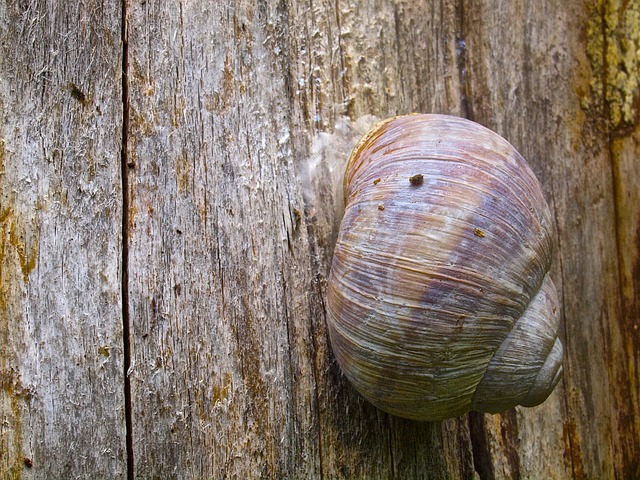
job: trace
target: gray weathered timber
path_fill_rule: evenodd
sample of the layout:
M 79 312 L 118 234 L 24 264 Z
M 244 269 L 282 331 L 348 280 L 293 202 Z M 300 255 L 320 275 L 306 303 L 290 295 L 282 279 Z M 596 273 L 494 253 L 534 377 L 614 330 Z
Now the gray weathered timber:
M 609 400 L 637 393 L 630 363 L 637 362 L 633 343 L 622 359 L 617 346 L 625 327 L 634 339 L 633 316 L 623 314 L 618 293 L 618 241 L 615 230 L 616 193 L 638 178 L 632 159 L 624 164 L 635 174 L 613 185 L 609 127 L 602 125 L 602 112 L 588 106 L 591 75 L 584 29 L 602 12 L 585 6 L 580 12 L 557 5 L 510 2 L 500 4 L 469 1 L 452 4 L 417 2 L 253 5 L 240 2 L 228 7 L 190 3 L 136 6 L 129 17 L 132 78 L 132 211 L 137 219 L 132 226 L 132 275 L 139 275 L 132 293 L 135 370 L 133 377 L 135 462 L 138 473 L 156 474 L 168 461 L 186 476 L 212 472 L 226 475 L 363 477 L 468 476 L 475 470 L 483 476 L 578 477 L 632 473 L 638 468 L 631 454 L 639 430 L 619 422 Z M 308 162 L 319 150 L 346 155 L 349 149 L 327 148 L 344 115 L 354 121 L 369 113 L 380 117 L 413 111 L 434 111 L 465 115 L 491 127 L 512 141 L 531 162 L 544 186 L 558 221 L 558 251 L 554 276 L 563 293 L 568 377 L 543 407 L 491 416 L 471 415 L 469 425 L 456 420 L 436 425 L 421 425 L 381 416 L 358 398 L 335 369 L 324 332 L 323 296 L 339 202 L 333 185 L 336 160 L 321 156 L 310 177 Z M 150 444 L 147 431 L 170 430 L 171 447 Z M 633 272 L 626 268 L 627 303 L 636 301 Z M 136 414 L 136 403 L 146 412 L 155 393 L 155 416 Z M 637 418 L 637 407 L 627 402 L 622 418 Z M 637 219 L 622 225 L 632 238 Z M 150 378 L 171 390 L 147 387 Z M 585 355 L 597 363 L 585 369 Z M 185 281 L 194 292 L 184 297 Z M 199 405 L 214 404 L 205 414 Z M 617 381 L 630 386 L 617 391 Z M 184 448 L 185 435 L 194 447 Z
M 400 12 L 392 5 L 343 5 L 337 12 L 327 5 L 239 3 L 231 6 L 198 2 L 147 4 L 132 5 L 128 21 L 131 93 L 130 170 L 131 221 L 129 278 L 131 287 L 133 436 L 135 473 L 148 478 L 167 473 L 169 464 L 178 477 L 225 476 L 244 478 L 385 477 L 432 473 L 442 476 L 471 476 L 473 469 L 466 421 L 462 418 L 437 425 L 417 424 L 389 418 L 362 401 L 342 378 L 328 350 L 323 307 L 324 284 L 331 255 L 331 223 L 336 223 L 332 185 L 325 182 L 316 193 L 301 179 L 317 133 L 331 131 L 342 116 L 384 115 L 399 111 L 449 108 L 460 114 L 455 46 L 455 9 L 434 10 L 427 4 Z M 394 30 L 400 26 L 413 41 L 401 43 Z M 443 72 L 440 80 L 424 74 L 435 66 Z M 407 75 L 406 86 L 398 85 L 401 70 Z M 305 203 L 305 194 L 318 202 Z M 385 83 L 394 90 L 379 90 Z
M 121 207 L 120 157 L 122 124 L 120 2 L 73 2 L 9 1 L 0 3 L 0 452 L 0 478 L 122 478 L 126 472 L 121 297 Z
M 0 4 L 0 474 L 1 478 L 499 478 L 640 478 L 640 126 L 640 42 L 638 2 L 566 2 L 510 0 L 279 2 L 220 2 L 187 0 L 69 3 L 15 0 Z M 341 212 L 341 171 L 352 144 L 374 120 L 414 111 L 447 113 L 470 118 L 502 134 L 526 157 L 540 181 L 557 223 L 556 252 L 552 275 L 561 296 L 565 375 L 544 405 L 493 415 L 472 414 L 438 423 L 419 423 L 392 417 L 366 403 L 342 376 L 330 350 L 325 324 L 325 286 Z M 129 364 L 130 408 L 126 408 L 124 366 Z M 127 44 L 121 38 L 121 24 L 127 23 Z M 121 159 L 123 128 L 127 145 Z
M 565 371 L 558 394 L 536 410 L 517 409 L 517 428 L 506 439 L 498 440 L 486 472 L 497 476 L 519 474 L 538 478 L 545 470 L 559 478 L 629 478 L 639 476 L 638 449 L 640 438 L 638 391 L 638 309 L 639 291 L 638 248 L 640 217 L 638 210 L 639 160 L 637 153 L 637 116 L 630 125 L 614 124 L 617 104 L 599 105 L 598 87 L 603 71 L 623 68 L 618 62 L 605 66 L 616 57 L 610 52 L 601 64 L 602 44 L 614 45 L 626 41 L 629 49 L 638 49 L 628 37 L 638 34 L 621 25 L 602 39 L 603 21 L 610 15 L 622 19 L 640 13 L 638 4 L 620 8 L 608 2 L 581 9 L 534 3 L 470 1 L 466 4 L 469 52 L 470 116 L 507 137 L 533 165 L 556 216 L 558 249 L 553 274 L 561 290 L 564 317 Z M 500 438 L 506 416 L 484 435 Z M 637 75 L 640 58 L 636 52 L 635 69 L 629 75 Z M 638 100 L 638 87 L 632 94 Z

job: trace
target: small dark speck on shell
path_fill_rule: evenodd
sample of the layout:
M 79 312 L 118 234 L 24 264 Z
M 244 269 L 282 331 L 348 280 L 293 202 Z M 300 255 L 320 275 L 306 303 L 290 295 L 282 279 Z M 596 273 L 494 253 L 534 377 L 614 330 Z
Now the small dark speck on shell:
M 424 181 L 424 177 L 423 174 L 417 174 L 412 176 L 411 176 L 409 180 L 411 184 L 415 186 L 422 185 Z
M 479 228 L 475 228 L 474 231 L 474 235 L 478 237 L 485 237 L 485 233 L 480 229 Z
M 384 205 L 378 205 L 378 210 L 383 211 L 384 211 L 385 208 Z
M 377 185 L 379 182 L 380 184 L 381 178 L 378 178 L 373 181 L 373 185 Z

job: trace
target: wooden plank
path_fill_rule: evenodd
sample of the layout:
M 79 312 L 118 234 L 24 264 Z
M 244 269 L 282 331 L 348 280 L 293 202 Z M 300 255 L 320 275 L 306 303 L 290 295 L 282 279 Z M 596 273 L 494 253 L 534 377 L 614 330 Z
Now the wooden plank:
M 630 478 L 640 476 L 640 461 L 637 448 L 640 444 L 640 383 L 638 377 L 640 369 L 640 196 L 640 131 L 637 127 L 632 133 L 623 137 L 613 137 L 611 143 L 611 159 L 614 169 L 614 188 L 616 203 L 616 220 L 617 250 L 622 308 L 619 326 L 620 341 L 612 355 L 609 367 L 610 374 L 616 381 L 616 412 L 619 443 L 614 453 L 616 460 L 616 472 L 622 477 Z
M 221 477 L 381 478 L 398 474 L 470 476 L 472 466 L 466 419 L 434 425 L 412 423 L 388 418 L 362 400 L 342 377 L 329 350 L 325 327 L 323 299 L 338 212 L 335 159 L 322 156 L 335 151 L 343 162 L 356 138 L 348 124 L 340 134 L 341 116 L 387 115 L 424 108 L 459 108 L 454 8 L 428 4 L 409 6 L 344 4 L 339 6 L 281 2 L 276 5 L 239 2 L 232 7 L 191 2 L 132 5 L 129 18 L 131 116 L 130 171 L 130 287 L 132 334 L 132 392 L 135 469 L 137 476 Z M 414 23 L 422 25 L 409 42 L 399 42 L 399 35 L 409 34 Z M 443 82 L 427 78 L 433 67 L 443 70 Z M 309 159 L 320 162 L 315 175 L 309 176 Z M 390 91 L 374 91 L 386 81 Z M 431 46 L 434 35 L 441 43 Z
M 615 475 L 622 478 L 640 477 L 640 457 L 638 450 L 640 443 L 640 205 L 640 111 L 637 106 L 640 95 L 640 40 L 638 20 L 640 16 L 640 6 L 636 1 L 621 5 L 614 2 L 601 2 L 600 9 L 594 12 L 595 19 L 600 12 L 601 23 L 592 22 L 592 35 L 597 41 L 596 27 L 600 25 L 604 43 L 607 47 L 606 62 L 601 63 L 607 74 L 594 78 L 607 79 L 608 109 L 609 145 L 609 158 L 612 168 L 612 187 L 615 204 L 615 221 L 618 285 L 617 293 L 621 303 L 620 317 L 614 320 L 615 335 L 609 351 L 607 370 L 612 387 L 615 444 L 613 454 L 615 461 Z M 603 52 L 591 56 L 592 66 Z M 599 42 L 591 40 L 590 44 L 594 47 L 600 46 Z
M 120 268 L 121 248 L 120 157 L 122 125 L 120 3 L 116 1 L 88 2 L 2 2 L 0 8 L 0 258 L 0 478 L 122 478 L 126 475 Z
M 134 413 L 135 472 L 142 476 L 229 476 L 234 477 L 287 476 L 293 471 L 304 477 L 318 472 L 316 404 L 312 357 L 313 337 L 308 315 L 308 266 L 296 264 L 296 256 L 305 262 L 303 207 L 291 178 L 296 176 L 290 154 L 298 128 L 292 131 L 288 97 L 282 93 L 296 88 L 294 81 L 281 71 L 287 67 L 282 56 L 286 12 L 269 10 L 266 5 L 241 4 L 233 7 L 166 2 L 162 6 L 147 4 L 134 7 L 130 16 L 131 126 L 131 232 L 130 263 L 133 367 L 131 378 Z M 302 268 L 307 269 L 295 276 L 292 271 Z
M 567 79 L 576 77 L 574 55 L 580 55 L 580 46 L 560 41 L 579 28 L 579 22 L 575 21 L 575 10 L 551 3 L 464 1 L 463 37 L 466 47 L 466 90 L 468 94 L 468 116 L 499 133 L 512 143 L 529 162 L 541 183 L 546 198 L 558 222 L 564 223 L 564 204 L 559 204 L 555 175 L 561 178 L 567 161 L 576 157 L 572 143 L 576 140 L 568 135 L 560 117 L 567 118 L 580 113 L 580 106 L 571 85 L 567 85 Z M 563 381 L 543 405 L 532 409 L 520 408 L 497 415 L 470 414 L 476 468 L 482 478 L 567 478 L 572 476 L 571 446 L 566 437 L 566 410 Z M 565 252 L 561 250 L 556 252 L 552 275 L 561 296 L 565 282 L 559 256 Z M 566 353 L 576 346 L 562 335 Z M 565 311 L 564 324 L 575 322 L 575 317 Z M 565 365 L 565 379 L 573 372 Z
M 130 42 L 126 212 L 121 202 L 120 155 L 123 122 L 121 14 L 120 3 L 6 2 L 0 6 L 0 410 L 0 475 L 9 478 L 125 477 L 127 471 L 125 446 L 131 433 L 134 474 L 141 477 L 464 478 L 470 477 L 633 478 L 640 476 L 639 346 L 640 284 L 640 138 L 637 3 L 602 0 L 577 8 L 552 2 L 462 0 L 453 2 L 403 1 L 308 3 L 285 1 L 269 3 L 138 2 L 127 6 Z M 334 361 L 326 334 L 324 312 L 325 285 L 341 210 L 340 173 L 352 144 L 375 119 L 413 111 L 433 111 L 467 116 L 500 132 L 524 154 L 540 179 L 557 221 L 557 250 L 553 276 L 562 296 L 565 377 L 545 405 L 491 416 L 475 414 L 430 425 L 386 416 L 363 400 L 345 380 Z M 124 334 L 131 339 L 131 432 L 125 431 Z M 124 283 L 130 302 L 123 311 L 121 289 L 123 217 L 128 264 Z M 122 332 L 124 310 L 132 331 Z
M 541 182 L 557 219 L 558 247 L 553 276 L 562 297 L 565 353 L 564 381 L 544 405 L 532 410 L 518 409 L 516 418 L 502 414 L 500 421 L 488 416 L 480 421 L 485 430 L 478 432 L 490 446 L 486 474 L 537 476 L 548 478 L 632 478 L 638 476 L 637 447 L 640 443 L 638 418 L 638 356 L 637 314 L 632 311 L 638 297 L 638 276 L 633 277 L 638 253 L 634 240 L 638 222 L 637 204 L 632 203 L 638 183 L 637 160 L 632 160 L 636 142 L 630 137 L 613 141 L 623 130 L 611 131 L 610 116 L 617 107 L 600 103 L 602 70 L 620 68 L 598 58 L 604 51 L 603 44 L 615 44 L 620 36 L 634 36 L 620 28 L 609 32 L 602 24 L 604 17 L 624 18 L 623 12 L 610 12 L 616 2 L 600 2 L 592 8 L 579 9 L 559 3 L 501 2 L 467 1 L 465 7 L 469 50 L 470 116 L 498 131 L 511 141 L 531 163 Z M 626 287 L 625 300 L 621 301 L 620 290 Z
M 637 476 L 638 417 L 638 387 L 637 310 L 638 300 L 637 122 L 612 127 L 614 104 L 598 105 L 599 91 L 593 79 L 604 78 L 593 53 L 595 38 L 618 38 L 601 25 L 604 5 L 571 7 L 552 2 L 501 1 L 304 3 L 283 0 L 277 3 L 142 2 L 128 6 L 130 99 L 128 236 L 134 474 L 143 477 L 186 477 L 421 478 L 497 477 L 588 478 Z M 517 409 L 494 416 L 474 414 L 433 425 L 390 418 L 362 400 L 339 372 L 328 345 L 324 314 L 325 285 L 340 213 L 340 167 L 362 127 L 373 119 L 412 111 L 431 111 L 468 116 L 502 134 L 521 151 L 539 177 L 557 222 L 557 252 L 552 274 L 562 298 L 565 378 L 547 402 L 536 409 Z

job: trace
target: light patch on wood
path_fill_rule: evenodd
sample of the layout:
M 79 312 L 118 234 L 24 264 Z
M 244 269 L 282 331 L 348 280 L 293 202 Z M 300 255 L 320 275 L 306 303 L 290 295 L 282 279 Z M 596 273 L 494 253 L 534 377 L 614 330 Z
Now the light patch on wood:
M 331 190 L 330 198 L 339 200 L 343 199 L 343 176 L 350 153 L 360 138 L 374 125 L 380 121 L 378 117 L 371 115 L 366 115 L 352 121 L 347 117 L 339 118 L 331 132 L 318 132 L 313 139 L 309 157 L 302 162 L 299 169 L 299 180 L 302 186 L 305 200 L 308 205 L 321 206 L 326 195 L 326 187 L 329 186 Z M 335 221 L 339 222 L 342 215 L 337 211 L 342 209 L 344 205 L 338 205 L 336 209 Z
M 335 240 L 343 214 L 344 205 L 343 192 L 343 181 L 345 168 L 352 150 L 362 136 L 374 125 L 380 121 L 379 117 L 372 115 L 365 115 L 353 121 L 347 117 L 339 117 L 331 130 L 318 132 L 311 138 L 311 147 L 307 156 L 299 162 L 297 172 L 297 180 L 301 187 L 305 205 L 305 216 L 307 223 L 312 224 L 320 237 L 328 240 L 328 250 L 332 252 Z

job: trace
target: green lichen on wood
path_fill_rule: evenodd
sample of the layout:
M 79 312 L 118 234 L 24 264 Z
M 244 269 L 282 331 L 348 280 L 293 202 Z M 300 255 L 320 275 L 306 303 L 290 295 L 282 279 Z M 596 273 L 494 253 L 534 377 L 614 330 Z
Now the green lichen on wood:
M 636 124 L 639 118 L 638 107 L 640 99 L 640 2 L 633 0 L 598 0 L 592 10 L 587 29 L 587 52 L 592 69 L 591 98 L 585 100 L 584 106 L 608 117 L 612 129 L 625 129 Z

